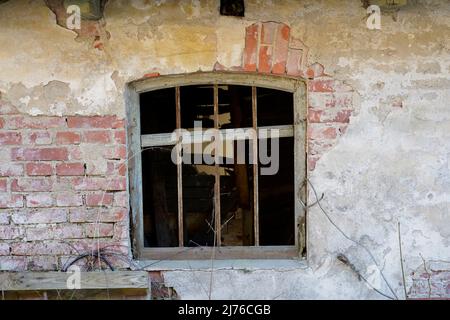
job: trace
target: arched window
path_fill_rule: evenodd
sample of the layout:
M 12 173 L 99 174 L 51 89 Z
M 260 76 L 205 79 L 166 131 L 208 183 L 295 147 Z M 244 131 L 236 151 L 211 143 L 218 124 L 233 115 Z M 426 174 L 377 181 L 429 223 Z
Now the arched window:
M 298 79 L 268 75 L 218 72 L 164 76 L 136 81 L 130 84 L 127 90 L 127 104 L 130 202 L 132 217 L 132 239 L 135 256 L 141 259 L 210 259 L 212 255 L 219 259 L 236 259 L 302 257 L 305 253 L 305 214 L 302 205 L 305 201 L 306 153 L 305 147 L 306 125 L 306 85 Z

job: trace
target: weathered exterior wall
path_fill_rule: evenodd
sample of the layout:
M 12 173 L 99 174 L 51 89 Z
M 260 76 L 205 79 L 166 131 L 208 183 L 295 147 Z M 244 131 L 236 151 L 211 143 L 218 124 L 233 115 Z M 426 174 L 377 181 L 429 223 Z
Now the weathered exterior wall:
M 146 76 L 227 69 L 291 74 L 308 80 L 308 143 L 309 178 L 319 193 L 324 193 L 323 207 L 344 232 L 370 249 L 398 297 L 403 297 L 397 226 L 400 221 L 408 295 L 413 298 L 450 297 L 450 150 L 450 3 L 445 0 L 413 0 L 396 14 L 382 16 L 382 30 L 368 30 L 365 26 L 365 10 L 359 1 L 280 1 L 246 0 L 246 18 L 221 17 L 218 11 L 218 1 L 108 1 L 103 22 L 89 24 L 78 34 L 57 25 L 55 15 L 42 1 L 16 1 L 0 4 L 0 270 L 51 270 L 64 268 L 68 257 L 93 249 L 111 245 L 124 255 L 129 255 L 126 173 L 124 87 L 127 82 Z M 182 298 L 207 298 L 211 292 L 212 298 L 378 298 L 382 297 L 358 280 L 351 270 L 335 258 L 342 252 L 368 278 L 376 269 L 367 252 L 346 239 L 331 224 L 316 204 L 308 212 L 308 262 L 304 267 L 278 268 L 264 264 L 257 268 L 223 268 L 214 271 L 210 289 L 211 270 L 164 270 L 159 277 Z M 263 26 L 281 31 L 271 63 L 270 48 L 258 51 L 251 45 L 253 36 L 262 32 Z M 392 296 L 386 285 L 381 281 L 380 290 Z M 115 259 L 114 264 L 125 268 L 124 259 Z M 310 203 L 314 202 L 314 194 L 310 192 Z

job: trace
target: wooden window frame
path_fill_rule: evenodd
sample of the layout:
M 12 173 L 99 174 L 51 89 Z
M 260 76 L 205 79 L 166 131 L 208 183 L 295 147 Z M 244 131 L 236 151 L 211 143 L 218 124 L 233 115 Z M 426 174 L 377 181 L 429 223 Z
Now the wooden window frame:
M 128 165 L 131 220 L 131 236 L 133 255 L 136 259 L 145 260 L 184 260 L 223 259 L 266 259 L 303 258 L 306 247 L 306 211 L 302 204 L 306 202 L 307 191 L 306 176 L 307 170 L 306 155 L 307 97 L 306 82 L 293 77 L 236 72 L 196 72 L 196 73 L 162 76 L 134 81 L 127 85 L 125 95 L 127 122 Z M 212 247 L 190 247 L 154 248 L 144 247 L 143 212 L 141 153 L 142 145 L 148 145 L 147 137 L 141 136 L 140 119 L 140 93 L 168 88 L 176 88 L 177 110 L 177 127 L 180 127 L 179 96 L 179 87 L 193 85 L 215 85 L 215 110 L 217 106 L 217 88 L 219 84 L 226 85 L 240 85 L 252 87 L 252 107 L 254 113 L 256 106 L 256 88 L 260 87 L 289 92 L 293 94 L 294 124 L 284 131 L 285 136 L 294 136 L 294 171 L 295 209 L 295 246 L 261 246 L 256 242 L 254 246 Z M 160 145 L 167 145 L 170 134 L 160 134 Z M 182 218 L 182 203 L 178 203 L 178 216 L 179 226 Z M 216 175 L 215 193 L 217 193 L 220 186 Z M 177 173 L 179 178 L 182 173 L 178 165 Z M 255 233 L 258 232 L 258 224 L 255 220 Z M 257 172 L 258 168 L 256 163 L 253 170 Z M 252 127 L 256 127 L 255 116 Z M 182 229 L 178 236 L 182 240 Z M 258 211 L 254 210 L 256 220 Z M 216 222 L 220 223 L 220 219 L 215 218 Z M 153 136 L 152 145 L 156 143 Z M 279 136 L 284 136 L 282 130 Z M 221 235 L 216 235 L 219 240 Z M 220 218 L 220 212 L 216 213 Z

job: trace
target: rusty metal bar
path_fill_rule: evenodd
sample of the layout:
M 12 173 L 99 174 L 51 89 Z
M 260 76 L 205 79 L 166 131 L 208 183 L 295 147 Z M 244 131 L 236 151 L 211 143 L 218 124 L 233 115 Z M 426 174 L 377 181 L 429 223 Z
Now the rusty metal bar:
M 177 150 L 177 180 L 178 202 L 178 237 L 179 247 L 184 247 L 184 239 L 183 216 L 183 201 L 182 178 L 182 162 L 180 161 L 182 145 L 178 142 L 176 146 Z M 175 94 L 176 98 L 176 128 L 179 129 L 181 128 L 180 91 L 180 87 L 178 86 L 174 89 L 176 90 Z
M 259 195 L 258 178 L 258 135 L 254 136 L 252 145 L 253 155 L 253 209 L 254 217 L 253 221 L 254 225 L 254 246 L 260 246 L 259 231 L 259 200 L 258 193 Z M 257 88 L 253 86 L 252 89 L 252 124 L 253 128 L 257 133 Z
M 221 245 L 221 223 L 220 200 L 220 169 L 218 161 L 219 155 L 219 151 L 218 149 L 220 145 L 218 142 L 218 136 L 215 137 L 216 147 L 214 151 L 215 153 L 215 176 L 214 199 L 214 215 L 215 225 L 216 245 L 220 247 Z M 218 85 L 214 83 L 214 125 L 215 129 L 218 129 L 219 123 L 218 97 Z

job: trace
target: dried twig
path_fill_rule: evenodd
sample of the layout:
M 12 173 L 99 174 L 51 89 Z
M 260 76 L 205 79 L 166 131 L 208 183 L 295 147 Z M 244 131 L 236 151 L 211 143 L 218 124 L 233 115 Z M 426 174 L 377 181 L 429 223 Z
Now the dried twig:
M 431 288 L 431 275 L 428 270 L 426 264 L 426 262 L 424 258 L 420 252 L 419 254 L 423 262 L 424 271 L 425 271 L 427 275 L 428 293 L 428 298 L 431 298 L 431 293 L 432 289 Z
M 392 300 L 396 299 L 392 297 L 386 294 L 385 294 L 373 286 L 359 271 L 349 260 L 345 255 L 341 254 L 337 255 L 337 259 L 350 268 L 357 276 L 359 281 L 363 280 L 370 288 L 379 294 L 391 300 Z
M 404 293 L 405 299 L 409 299 L 408 298 L 406 287 L 406 283 L 403 258 L 402 250 L 401 231 L 400 226 L 400 222 L 398 222 L 398 234 L 399 248 L 400 260 L 402 275 L 402 279 L 403 283 Z
M 316 190 L 314 186 L 308 178 L 307 181 L 311 187 L 315 196 L 317 205 L 328 220 L 343 237 L 352 242 L 363 249 L 369 256 L 375 265 L 378 269 L 383 280 L 395 298 L 395 299 L 399 299 L 395 292 L 392 288 L 387 280 L 373 255 L 369 249 L 359 242 L 353 239 L 346 234 L 333 220 L 322 206 L 321 201 Z

